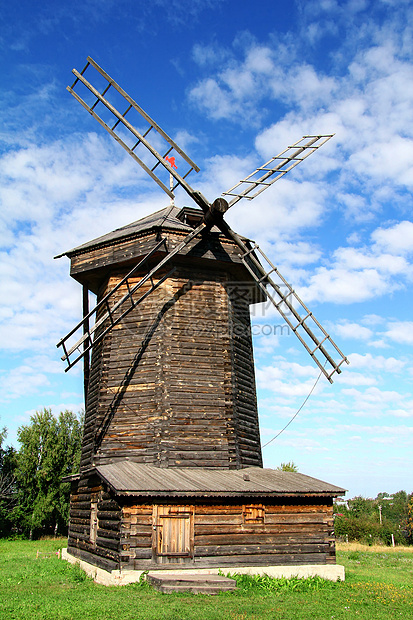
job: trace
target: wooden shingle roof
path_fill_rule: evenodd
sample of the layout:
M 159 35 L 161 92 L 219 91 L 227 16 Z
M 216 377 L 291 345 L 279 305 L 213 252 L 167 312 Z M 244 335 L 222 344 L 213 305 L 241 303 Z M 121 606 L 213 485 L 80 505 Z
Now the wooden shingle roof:
M 124 226 L 69 250 L 56 257 L 66 256 L 70 257 L 75 254 L 90 250 L 97 247 L 119 242 L 124 239 L 136 236 L 146 231 L 161 227 L 171 227 L 175 230 L 181 230 L 185 232 L 191 231 L 191 227 L 181 221 L 176 217 L 181 209 L 174 206 L 168 206 L 141 219 Z
M 193 230 L 191 226 L 180 219 L 178 217 L 186 208 L 182 209 L 170 205 L 138 220 L 85 243 L 69 250 L 55 257 L 58 258 L 65 256 L 70 257 L 98 247 L 110 245 L 123 242 L 124 240 L 134 238 L 154 230 L 164 230 L 179 231 L 187 233 Z M 200 209 L 187 208 L 192 213 L 199 212 L 201 220 L 203 214 Z M 219 233 L 218 229 L 213 227 L 213 231 Z
M 330 484 L 300 473 L 295 473 L 257 467 L 252 467 L 236 470 L 210 469 L 198 467 L 190 468 L 161 468 L 125 460 L 97 466 L 95 471 L 118 495 L 185 497 L 231 497 L 254 496 L 258 497 L 273 496 L 338 496 L 345 494 L 345 489 Z

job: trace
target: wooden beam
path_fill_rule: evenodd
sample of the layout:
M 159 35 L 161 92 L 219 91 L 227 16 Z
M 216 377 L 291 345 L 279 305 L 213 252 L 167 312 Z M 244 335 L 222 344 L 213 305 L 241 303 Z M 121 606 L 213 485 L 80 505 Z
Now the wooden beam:
M 87 337 L 83 342 L 83 348 L 84 352 L 83 359 L 84 381 L 84 388 L 85 410 L 87 405 L 87 397 L 89 380 L 90 368 L 90 364 L 89 349 L 90 341 Z M 82 284 L 82 299 L 83 323 L 83 333 L 84 335 L 89 333 L 89 321 L 88 317 L 89 313 L 89 292 L 87 284 Z

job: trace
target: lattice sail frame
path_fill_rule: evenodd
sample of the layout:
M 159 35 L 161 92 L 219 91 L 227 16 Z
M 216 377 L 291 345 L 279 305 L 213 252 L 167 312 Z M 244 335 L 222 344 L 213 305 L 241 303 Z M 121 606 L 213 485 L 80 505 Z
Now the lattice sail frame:
M 297 337 L 313 360 L 329 381 L 332 383 L 332 376 L 335 372 L 340 373 L 340 367 L 344 362 L 349 363 L 347 359 L 327 332 L 291 286 L 259 246 L 255 243 L 252 248 L 242 255 L 242 261 L 255 280 L 257 285 L 271 303 L 278 311 L 288 326 Z M 257 266 L 263 263 L 268 266 L 263 268 L 265 275 L 258 277 L 257 272 Z M 337 355 L 341 358 L 339 362 L 334 362 Z M 259 255 L 259 261 L 254 257 Z M 328 362 L 330 367 L 326 368 Z
M 174 191 L 179 184 L 191 195 L 195 191 L 186 183 L 185 178 L 193 171 L 199 172 L 199 168 L 188 156 L 156 122 L 90 57 L 87 57 L 87 63 L 82 71 L 72 70 L 76 79 L 67 89 L 75 98 L 129 154 L 162 189 L 173 199 Z M 74 89 L 82 84 L 94 99 L 90 106 Z M 133 111 L 139 114 L 138 120 L 145 126 L 141 131 L 125 117 Z M 104 88 L 101 93 L 85 76 L 86 71 L 90 72 L 92 68 L 96 71 L 91 75 L 96 84 L 103 83 Z M 175 179 L 175 184 L 170 188 L 165 180 L 160 177 L 162 168 Z M 125 112 L 120 112 L 114 104 L 116 100 L 126 106 Z M 181 174 L 176 171 L 182 164 L 186 164 L 186 170 Z M 155 136 L 151 142 L 146 138 L 151 131 Z M 115 101 L 111 102 L 109 98 L 115 90 Z M 98 104 L 100 116 L 96 111 Z M 105 113 L 107 119 L 102 118 Z
M 333 137 L 334 133 L 329 135 L 305 136 L 258 168 L 244 179 L 240 181 L 234 186 L 221 195 L 226 196 L 233 197 L 229 204 L 229 208 L 243 198 L 251 200 L 264 191 L 309 156 L 317 150 Z
M 66 372 L 72 367 L 87 353 L 116 325 L 145 299 L 150 293 L 161 285 L 176 270 L 174 268 L 155 282 L 153 279 L 157 272 L 177 254 L 195 237 L 201 232 L 206 225 L 202 222 L 197 228 L 187 235 L 183 241 L 179 244 L 141 278 L 136 284 L 132 285 L 129 282 L 145 265 L 151 257 L 163 246 L 167 253 L 167 244 L 166 239 L 162 239 L 138 264 L 134 266 L 122 280 L 86 315 L 82 319 L 66 336 L 62 338 L 56 346 L 62 348 L 64 353 L 61 359 L 68 364 Z M 120 300 L 116 301 L 115 296 L 116 291 L 125 284 L 127 291 Z M 147 283 L 151 286 L 143 295 L 139 292 L 142 286 Z M 94 318 L 95 322 L 92 327 L 85 329 L 85 323 L 88 324 L 90 318 Z M 72 344 L 73 338 L 82 330 L 83 334 Z M 99 311 L 103 312 L 102 316 L 97 320 Z M 83 349 L 79 348 L 83 345 Z
M 117 286 L 63 338 L 56 344 L 64 350 L 62 359 L 68 363 L 67 371 L 91 350 L 93 346 L 128 313 L 147 297 L 168 275 L 155 284 L 152 278 L 155 273 L 206 227 L 212 223 L 208 217 L 215 208 L 200 192 L 193 189 L 185 179 L 194 169 L 197 173 L 200 169 L 173 140 L 159 126 L 94 60 L 88 57 L 86 66 L 80 73 L 73 69 L 76 80 L 68 90 L 76 99 L 108 132 L 170 197 L 174 197 L 173 192 L 179 184 L 205 213 L 204 221 L 170 252 L 133 287 L 129 286 L 128 280 L 147 260 L 157 248 L 149 253 L 122 281 L 127 287 L 128 291 L 118 303 L 113 301 Z M 221 217 L 214 221 L 224 234 L 235 242 L 241 250 L 243 263 L 253 277 L 258 287 L 281 315 L 325 376 L 332 383 L 332 374 L 341 372 L 341 364 L 349 362 L 328 334 L 278 270 L 256 244 L 251 250 Z M 265 163 L 222 195 L 232 197 L 229 203 L 224 199 L 228 209 L 243 198 L 252 200 L 326 143 L 334 134 L 305 136 Z M 95 76 L 103 80 L 104 87 L 101 92 L 83 76 L 91 66 L 95 71 Z M 122 114 L 107 98 L 111 87 L 121 102 L 129 104 Z M 134 110 L 138 115 L 138 119 L 146 124 L 144 130 L 140 131 L 124 117 Z M 95 98 L 91 106 L 74 90 L 80 84 Z M 158 173 L 162 170 L 175 179 L 169 189 Z M 109 125 L 94 109 L 100 104 L 100 108 L 108 115 L 113 125 Z M 135 295 L 147 280 L 151 285 L 149 291 L 137 298 Z M 103 306 L 105 311 L 98 321 L 89 329 L 89 318 L 95 317 Z M 177 171 L 176 159 L 188 167 L 182 176 Z M 84 333 L 73 345 L 68 344 L 82 328 Z M 154 136 L 152 143 L 146 138 L 151 131 Z M 258 253 L 265 262 L 265 269 L 257 257 Z M 159 151 L 158 142 L 162 147 L 163 155 Z M 160 245 L 164 244 L 167 252 L 165 240 L 161 240 Z M 153 159 L 148 166 L 148 156 Z M 138 147 L 143 154 L 137 155 Z M 337 354 L 340 359 L 335 361 Z

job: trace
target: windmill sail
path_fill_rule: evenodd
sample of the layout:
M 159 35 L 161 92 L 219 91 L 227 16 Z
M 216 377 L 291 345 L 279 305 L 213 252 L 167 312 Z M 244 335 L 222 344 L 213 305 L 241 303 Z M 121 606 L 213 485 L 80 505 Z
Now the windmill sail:
M 260 248 L 256 243 L 252 247 L 248 247 L 240 236 L 232 230 L 226 222 L 222 221 L 220 225 L 222 231 L 237 244 L 242 253 L 242 261 L 252 276 L 260 290 L 283 317 L 289 327 L 295 334 L 322 372 L 331 383 L 334 373 L 341 374 L 341 366 L 344 362 L 349 364 L 348 360 L 287 281 Z M 266 269 L 261 263 L 261 259 L 267 265 Z M 261 257 L 258 261 L 257 253 Z M 278 279 L 277 283 L 274 278 Z
M 203 221 L 199 226 L 187 235 L 182 242 L 171 251 L 151 269 L 135 284 L 129 283 L 143 268 L 148 261 L 162 246 L 166 247 L 166 240 L 163 239 L 136 265 L 128 273 L 76 326 L 57 343 L 56 347 L 62 347 L 63 351 L 62 361 L 66 361 L 68 365 L 66 371 L 70 369 L 96 345 L 116 325 L 152 292 L 173 274 L 174 268 L 155 282 L 152 277 L 190 242 L 193 238 L 197 236 L 205 226 Z M 116 294 L 119 289 L 126 286 L 127 292 L 117 301 Z M 74 344 L 70 345 L 70 341 L 82 328 L 83 334 Z M 139 296 L 136 296 L 145 283 L 150 283 L 149 289 Z M 89 323 L 90 318 L 96 319 L 92 327 L 85 328 L 85 323 Z M 83 346 L 86 341 L 87 346 Z
M 240 181 L 234 186 L 222 195 L 232 197 L 229 203 L 229 208 L 244 198 L 249 200 L 253 199 L 278 180 L 331 139 L 334 134 L 329 135 L 305 136 L 258 168 L 244 179 Z
M 198 195 L 184 179 L 194 170 L 198 172 L 199 168 L 159 125 L 91 58 L 88 57 L 86 66 L 80 73 L 74 69 L 72 71 L 76 79 L 67 89 L 75 98 L 108 132 L 170 197 L 174 196 L 173 192 L 178 185 L 182 186 L 193 199 L 201 206 Z M 88 77 L 91 69 L 95 70 L 92 76 L 95 86 L 85 78 L 85 74 L 88 69 Z M 173 176 L 176 182 L 170 190 L 168 181 L 169 175 Z M 179 166 L 181 173 L 177 172 L 179 162 L 185 165 Z M 82 97 L 75 89 L 82 90 Z M 84 99 L 91 99 L 90 104 Z M 119 108 L 125 110 L 120 113 Z
M 255 280 L 257 285 L 271 303 L 279 312 L 293 333 L 297 336 L 301 343 L 327 379 L 332 383 L 332 377 L 334 373 L 341 373 L 341 366 L 344 362 L 349 363 L 339 348 L 291 286 L 256 243 L 252 248 L 243 253 L 242 259 L 244 264 Z M 262 266 L 262 262 L 268 265 L 268 272 Z M 254 254 L 259 254 L 260 262 L 255 258 Z
M 168 261 L 205 228 L 210 229 L 214 224 L 240 247 L 243 264 L 251 274 L 261 292 L 280 313 L 314 361 L 331 383 L 333 373 L 340 373 L 342 364 L 348 360 L 285 279 L 257 245 L 250 249 L 244 242 L 226 223 L 222 216 L 226 210 L 242 199 L 252 200 L 326 143 L 334 134 L 305 136 L 268 161 L 223 194 L 227 199 L 219 198 L 211 204 L 200 192 L 193 189 L 185 179 L 194 169 L 197 173 L 200 169 L 186 154 L 160 127 L 94 60 L 88 57 L 86 66 L 80 73 L 74 69 L 75 81 L 68 90 L 76 99 L 110 134 L 172 199 L 175 189 L 180 185 L 204 212 L 204 220 L 137 283 L 131 287 L 129 281 L 156 250 L 158 246 L 127 274 L 119 284 L 57 344 L 65 351 L 62 359 L 68 363 L 67 371 L 92 348 L 116 324 L 159 285 L 168 275 L 156 283 L 151 279 Z M 119 301 L 115 301 L 115 292 L 125 284 L 128 291 Z M 139 297 L 134 296 L 146 282 L 150 282 L 150 288 Z M 68 343 L 82 327 L 83 334 L 71 347 Z M 99 317 L 90 329 L 87 323 L 92 316 Z M 93 76 L 93 83 L 85 78 L 86 71 Z M 168 186 L 168 179 L 173 177 L 176 181 Z M 76 90 L 82 90 L 83 98 Z M 261 260 L 268 266 L 263 268 Z M 166 244 L 163 239 L 158 245 Z

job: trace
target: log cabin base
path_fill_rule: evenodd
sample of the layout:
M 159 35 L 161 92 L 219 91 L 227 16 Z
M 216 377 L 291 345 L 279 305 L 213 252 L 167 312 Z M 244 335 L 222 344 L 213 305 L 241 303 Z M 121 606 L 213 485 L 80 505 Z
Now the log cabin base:
M 191 575 L 213 575 L 233 573 L 256 575 L 267 575 L 274 578 L 290 578 L 294 577 L 305 578 L 317 576 L 332 581 L 345 581 L 345 570 L 343 565 L 300 565 L 298 566 L 238 566 L 229 571 L 228 565 L 221 568 L 203 569 L 173 569 L 173 575 L 180 576 L 190 571 Z M 67 549 L 62 549 L 62 559 L 74 564 L 78 564 L 81 569 L 98 584 L 107 586 L 132 584 L 140 581 L 142 575 L 171 575 L 172 569 L 162 569 L 148 572 L 140 570 L 116 570 L 108 571 L 98 567 L 69 553 Z
M 99 583 L 133 583 L 144 573 L 223 574 L 242 572 L 280 577 L 318 575 L 331 580 L 344 579 L 344 568 L 336 565 L 333 514 L 333 497 L 343 493 L 343 489 L 302 474 L 252 467 L 236 470 L 193 468 L 159 468 L 129 461 L 118 462 L 99 466 L 72 478 L 72 487 L 68 547 L 65 553 L 66 559 L 77 561 Z

